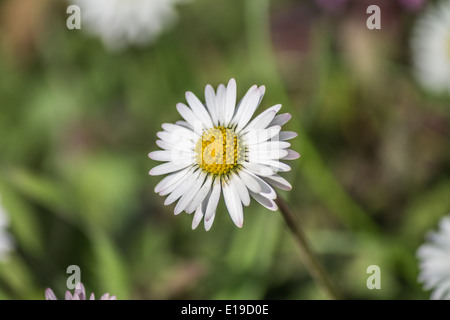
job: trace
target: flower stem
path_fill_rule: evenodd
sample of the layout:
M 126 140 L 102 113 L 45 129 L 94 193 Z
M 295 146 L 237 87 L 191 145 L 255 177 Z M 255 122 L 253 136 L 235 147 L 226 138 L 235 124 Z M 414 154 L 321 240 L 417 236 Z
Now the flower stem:
M 322 288 L 325 293 L 332 299 L 336 300 L 340 299 L 340 295 L 310 247 L 303 232 L 298 223 L 294 213 L 285 200 L 278 195 L 275 201 L 289 229 L 292 233 L 299 247 L 304 264 L 307 270 L 312 277 Z

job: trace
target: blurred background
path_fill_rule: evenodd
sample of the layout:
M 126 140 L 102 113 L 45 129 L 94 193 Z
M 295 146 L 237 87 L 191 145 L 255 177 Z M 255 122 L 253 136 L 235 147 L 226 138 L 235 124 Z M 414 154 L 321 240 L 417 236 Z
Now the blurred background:
M 156 148 L 156 134 L 162 123 L 182 120 L 175 108 L 177 102 L 184 102 L 184 91 L 193 91 L 202 101 L 205 84 L 217 86 L 233 77 L 237 80 L 238 100 L 253 84 L 266 85 L 266 93 L 259 111 L 278 103 L 294 117 L 285 127 L 300 134 L 291 144 L 303 157 L 290 163 L 292 171 L 283 175 L 293 184 L 293 191 L 279 193 L 291 204 L 315 252 L 346 299 L 429 299 L 429 295 L 417 281 L 418 267 L 415 252 L 429 230 L 436 228 L 438 220 L 450 211 L 450 97 L 446 94 L 431 94 L 422 89 L 413 76 L 409 43 L 412 27 L 430 0 L 333 0 L 302 1 L 286 0 L 192 0 L 174 4 L 175 20 L 149 42 L 113 50 L 85 28 L 70 30 L 66 27 L 68 0 L 0 0 L 0 191 L 2 206 L 10 221 L 8 229 L 14 244 L 6 259 L 0 260 L 0 299 L 44 299 L 44 288 L 51 287 L 59 298 L 64 298 L 68 265 L 79 265 L 86 290 L 99 296 L 107 291 L 121 299 L 327 299 L 305 269 L 295 243 L 280 214 L 265 209 L 254 201 L 244 212 L 244 228 L 235 228 L 222 202 L 211 231 L 191 230 L 192 215 L 176 215 L 153 190 L 162 177 L 150 177 L 147 172 L 157 164 L 146 156 Z M 374 3 L 381 8 L 381 30 L 368 30 L 366 8 Z M 369 290 L 366 285 L 369 265 L 381 267 L 381 290 Z

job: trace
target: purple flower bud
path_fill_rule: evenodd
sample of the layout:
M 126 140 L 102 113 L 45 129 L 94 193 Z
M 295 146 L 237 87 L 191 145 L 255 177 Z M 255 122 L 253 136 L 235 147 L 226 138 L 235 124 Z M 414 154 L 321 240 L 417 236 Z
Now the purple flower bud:
M 85 288 L 83 284 L 82 283 L 78 283 L 74 291 L 73 295 L 68 291 L 66 291 L 65 296 L 65 300 L 87 300 L 87 298 L 85 292 Z M 48 300 L 57 300 L 57 298 L 52 289 L 48 288 L 45 291 L 45 299 Z M 116 300 L 116 296 L 110 296 L 110 294 L 109 293 L 105 293 L 101 298 L 100 300 Z M 92 293 L 89 300 L 95 300 L 95 298 L 94 293 Z

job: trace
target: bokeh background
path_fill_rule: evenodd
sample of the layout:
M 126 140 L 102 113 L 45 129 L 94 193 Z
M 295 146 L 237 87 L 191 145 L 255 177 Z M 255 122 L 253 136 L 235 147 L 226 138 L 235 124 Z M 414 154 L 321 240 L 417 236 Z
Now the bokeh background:
M 148 176 L 148 171 L 157 164 L 146 156 L 156 148 L 156 134 L 162 123 L 181 120 L 174 105 L 184 101 L 184 91 L 194 91 L 202 100 L 205 84 L 216 86 L 235 77 L 240 98 L 252 84 L 266 85 L 266 94 L 259 111 L 278 103 L 294 117 L 285 127 L 300 134 L 291 144 L 303 157 L 291 163 L 292 171 L 283 175 L 293 184 L 293 191 L 279 193 L 292 205 L 312 247 L 346 299 L 429 299 L 429 295 L 417 281 L 418 267 L 415 252 L 429 230 L 436 228 L 438 220 L 450 211 L 450 97 L 425 92 L 413 77 L 409 43 L 413 24 L 424 8 L 423 1 L 348 0 L 344 1 L 192 0 L 177 6 L 178 20 L 150 44 L 109 51 L 99 39 L 82 30 L 67 30 L 66 25 L 68 2 L 59 0 L 0 0 L 0 191 L 2 204 L 8 214 L 15 245 L 7 260 L 0 262 L 0 299 L 44 299 L 44 289 L 50 286 L 61 299 L 65 291 L 68 265 L 81 267 L 81 280 L 89 292 L 115 294 L 118 299 L 326 299 L 304 268 L 299 251 L 279 212 L 271 212 L 254 202 L 244 211 L 244 228 L 236 229 L 222 203 L 211 231 L 191 230 L 192 215 L 173 216 L 173 206 L 163 206 L 164 199 L 152 191 L 161 178 Z M 381 6 L 382 30 L 366 29 L 366 8 L 373 3 Z M 368 290 L 366 267 L 377 264 L 381 270 L 381 290 Z

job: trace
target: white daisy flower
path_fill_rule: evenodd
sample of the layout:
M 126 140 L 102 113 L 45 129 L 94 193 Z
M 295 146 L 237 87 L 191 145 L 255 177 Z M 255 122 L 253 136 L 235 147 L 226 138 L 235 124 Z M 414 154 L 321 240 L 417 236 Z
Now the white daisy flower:
M 412 52 L 412 60 L 414 68 L 414 73 L 418 81 L 424 88 L 433 92 L 450 92 L 450 1 L 442 1 L 438 4 L 430 5 L 417 22 L 414 28 L 411 44 Z
M 9 220 L 5 210 L 4 209 L 1 205 L 1 198 L 0 200 L 0 261 L 4 261 L 7 259 L 8 255 L 12 248 L 13 244 L 12 238 L 5 228 L 7 228 L 9 224 Z
M 417 251 L 417 256 L 420 262 L 420 268 L 419 281 L 423 283 L 425 291 L 426 290 L 434 289 L 431 294 L 431 299 L 436 300 L 450 300 L 450 215 L 441 219 L 438 231 L 430 233 L 427 238 L 427 242 L 419 247 Z
M 85 292 L 85 288 L 84 286 L 80 281 L 75 287 L 75 289 L 73 295 L 67 290 L 65 294 L 65 300 L 88 300 Z M 45 291 L 45 296 L 46 300 L 58 300 L 52 289 L 48 288 Z M 104 293 L 99 300 L 117 300 L 115 295 L 111 296 L 110 295 L 109 293 Z M 93 292 L 90 296 L 89 300 L 95 300 L 95 296 Z
M 131 45 L 142 45 L 151 42 L 158 37 L 161 32 L 172 24 L 176 18 L 175 4 L 184 0 L 71 0 L 72 3 L 80 7 L 81 15 L 81 29 L 85 28 L 91 33 L 100 37 L 107 48 L 116 50 Z
M 290 120 L 291 114 L 277 114 L 282 105 L 276 105 L 266 110 L 251 120 L 264 95 L 265 87 L 252 86 L 236 106 L 236 81 L 231 79 L 226 88 L 222 83 L 215 92 L 210 84 L 205 87 L 205 105 L 191 92 L 187 92 L 186 97 L 189 107 L 182 103 L 177 104 L 177 109 L 184 120 L 171 124 L 166 123 L 162 125 L 163 131 L 157 133 L 157 145 L 164 150 L 150 152 L 149 157 L 154 160 L 167 162 L 150 169 L 150 175 L 160 175 L 169 174 L 155 188 L 155 192 L 167 197 L 164 204 L 169 205 L 178 200 L 174 210 L 175 215 L 184 211 L 190 214 L 195 212 L 192 224 L 194 230 L 204 218 L 204 228 L 209 231 L 213 223 L 221 194 L 223 194 L 226 207 L 235 225 L 241 228 L 243 224 L 243 206 L 249 206 L 251 196 L 265 207 L 273 211 L 278 210 L 275 201 L 277 196 L 272 185 L 284 190 L 291 190 L 291 184 L 276 173 L 289 171 L 290 167 L 279 160 L 293 160 L 301 156 L 289 148 L 291 144 L 285 141 L 297 137 L 296 133 L 288 131 L 281 131 L 281 126 Z

